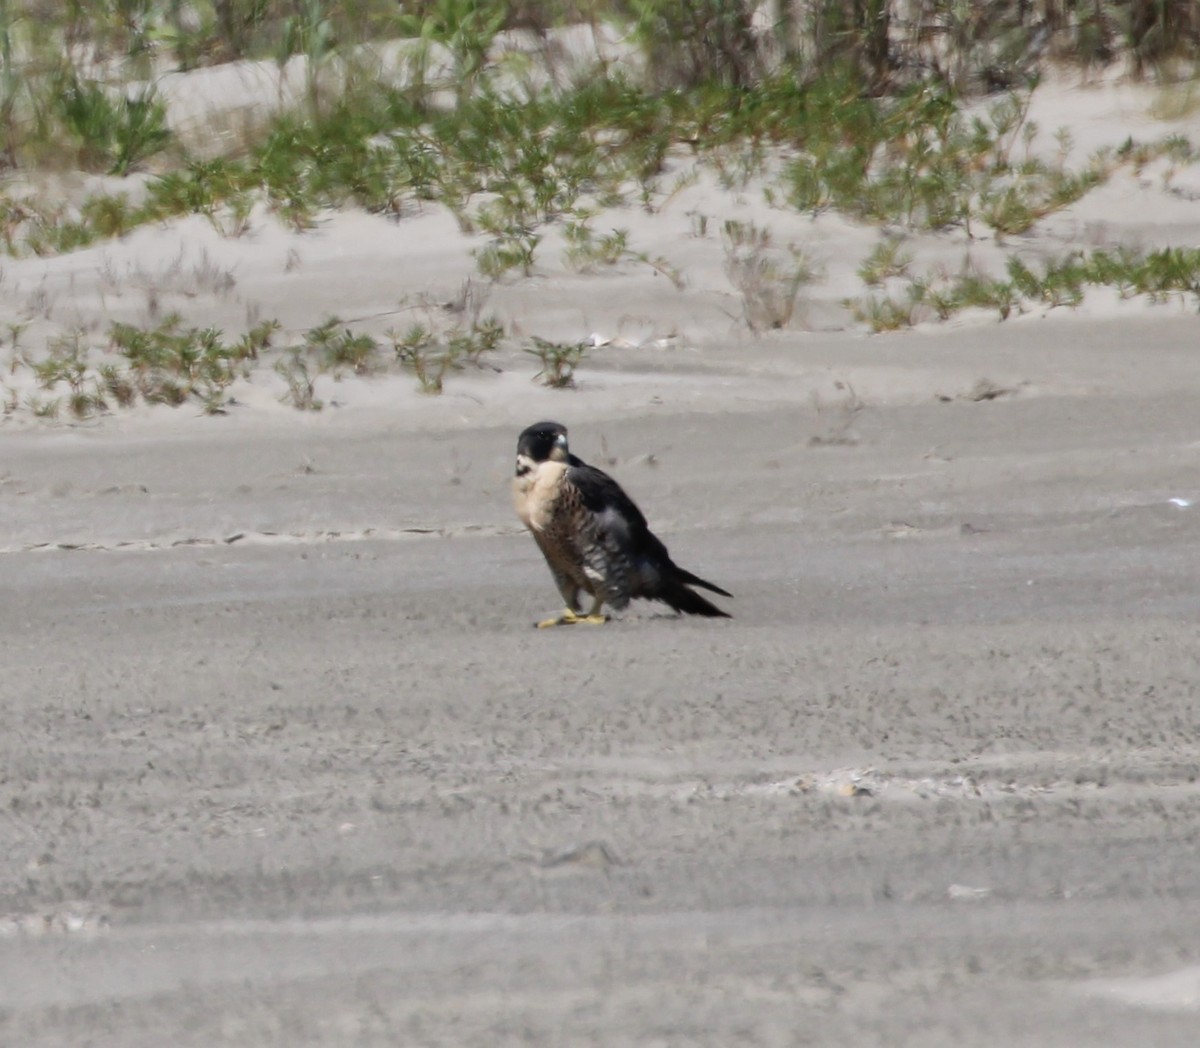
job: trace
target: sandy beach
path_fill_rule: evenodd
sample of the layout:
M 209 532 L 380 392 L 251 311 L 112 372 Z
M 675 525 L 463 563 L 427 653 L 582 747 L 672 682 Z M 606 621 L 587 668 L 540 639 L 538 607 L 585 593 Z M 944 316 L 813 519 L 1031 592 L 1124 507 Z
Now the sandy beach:
M 1095 290 L 1078 309 L 1034 308 L 1003 323 L 981 309 L 891 335 L 870 335 L 843 303 L 881 230 L 834 216 L 786 212 L 701 170 L 659 209 L 615 208 L 597 218 L 650 259 L 577 273 L 548 233 L 533 274 L 485 290 L 509 338 L 488 366 L 449 374 L 442 396 L 421 395 L 410 374 L 318 379 L 319 413 L 280 403 L 283 380 L 267 366 L 236 385 L 227 415 L 143 405 L 77 423 L 13 411 L 0 427 L 0 689 L 0 1043 L 25 1046 L 588 1045 L 1189 1046 L 1200 1021 L 1200 471 L 1198 324 L 1192 300 L 1153 305 Z M 236 238 L 193 216 L 64 255 L 5 260 L 0 322 L 25 324 L 24 343 L 168 313 L 230 331 L 277 316 L 287 338 L 334 314 L 376 336 L 459 295 L 481 243 L 434 206 L 399 219 L 332 211 L 301 233 L 260 212 Z M 542 417 L 566 423 L 575 453 L 617 476 L 682 565 L 733 592 L 731 621 L 683 620 L 643 603 L 602 627 L 530 628 L 560 604 L 546 565 L 512 513 L 509 488 L 517 432 Z M 1015 240 L 1032 257 L 1080 246 L 1200 244 L 1200 166 L 1165 172 L 1165 162 L 1113 180 Z M 720 230 L 728 219 L 756 222 L 811 255 L 821 269 L 782 330 L 752 332 L 726 270 Z M 1034 95 L 1044 143 L 1068 119 L 1080 152 L 1200 126 L 1151 120 L 1149 88 L 1062 79 Z M 545 389 L 519 338 L 593 342 L 571 390 Z M 1001 246 L 959 233 L 909 237 L 917 264 L 995 263 Z

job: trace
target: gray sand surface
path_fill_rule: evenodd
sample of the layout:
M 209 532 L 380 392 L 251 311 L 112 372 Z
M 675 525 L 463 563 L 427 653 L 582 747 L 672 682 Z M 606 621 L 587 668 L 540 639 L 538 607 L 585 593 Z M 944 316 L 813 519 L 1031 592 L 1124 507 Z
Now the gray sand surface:
M 681 357 L 632 350 L 577 393 L 537 392 L 524 378 L 501 395 L 300 416 L 290 413 L 5 432 L 1 462 L 0 913 L 0 1044 L 19 1046 L 584 1045 L 1195 1046 L 1200 1025 L 1200 383 L 1195 315 L 1167 309 L 1112 318 L 1041 317 L 878 339 L 838 333 Z M 679 620 L 644 604 L 604 627 L 530 628 L 559 604 L 547 569 L 512 514 L 507 487 L 518 429 L 546 414 L 571 426 L 573 451 L 617 475 L 683 565 L 732 591 L 732 621 Z

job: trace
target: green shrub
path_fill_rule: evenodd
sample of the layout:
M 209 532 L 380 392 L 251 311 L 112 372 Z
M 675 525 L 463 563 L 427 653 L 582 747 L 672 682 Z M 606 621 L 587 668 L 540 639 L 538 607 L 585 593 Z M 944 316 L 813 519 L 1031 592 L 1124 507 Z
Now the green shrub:
M 143 88 L 136 94 L 119 93 L 115 100 L 99 82 L 82 79 L 71 69 L 62 75 L 57 88 L 57 101 L 60 115 L 67 129 L 79 142 L 78 157 L 80 166 L 87 170 L 107 170 L 109 174 L 125 175 L 146 160 L 166 148 L 171 138 L 166 122 L 166 109 L 152 87 Z

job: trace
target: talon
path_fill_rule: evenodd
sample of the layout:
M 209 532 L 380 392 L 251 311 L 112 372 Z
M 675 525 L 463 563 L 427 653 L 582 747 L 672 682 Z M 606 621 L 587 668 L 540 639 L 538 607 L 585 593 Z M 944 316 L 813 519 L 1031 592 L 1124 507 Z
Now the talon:
M 566 609 L 563 614 L 557 617 L 543 620 L 536 623 L 536 628 L 543 629 L 563 625 L 571 625 L 586 619 L 581 619 L 575 612 L 570 609 Z

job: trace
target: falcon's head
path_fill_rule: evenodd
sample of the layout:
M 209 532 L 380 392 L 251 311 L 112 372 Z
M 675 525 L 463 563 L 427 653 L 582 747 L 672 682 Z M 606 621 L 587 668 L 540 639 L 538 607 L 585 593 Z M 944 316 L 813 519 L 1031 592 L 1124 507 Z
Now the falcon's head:
M 522 475 L 542 462 L 553 461 L 566 463 L 570 461 L 566 427 L 556 422 L 544 421 L 530 426 L 522 432 L 518 440 L 516 475 Z

